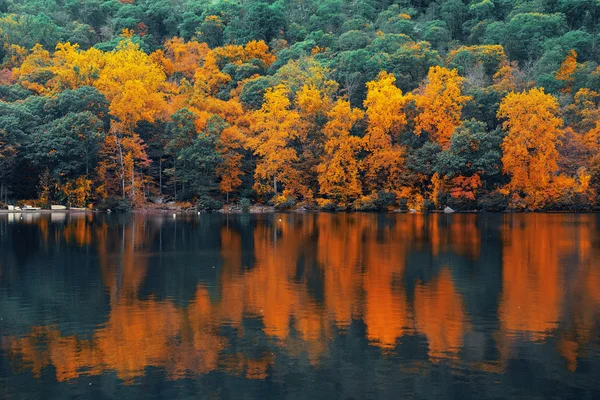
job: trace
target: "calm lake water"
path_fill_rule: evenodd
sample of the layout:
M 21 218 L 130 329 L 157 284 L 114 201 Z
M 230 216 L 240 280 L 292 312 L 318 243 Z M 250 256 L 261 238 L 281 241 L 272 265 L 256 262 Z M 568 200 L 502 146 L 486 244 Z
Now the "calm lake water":
M 0 214 L 0 399 L 120 399 L 267 398 L 320 399 L 416 398 L 421 399 L 552 399 L 600 399 L 600 215 L 516 214 L 447 215 L 363 214 L 180 215 Z

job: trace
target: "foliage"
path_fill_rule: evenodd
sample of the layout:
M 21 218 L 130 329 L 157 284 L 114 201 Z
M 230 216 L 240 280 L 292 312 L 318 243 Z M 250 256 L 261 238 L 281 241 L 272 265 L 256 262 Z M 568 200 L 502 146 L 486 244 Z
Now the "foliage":
M 316 203 L 322 210 L 388 210 L 397 207 L 424 211 L 446 205 L 459 209 L 588 209 L 597 205 L 600 182 L 600 58 L 596 49 L 600 30 L 600 8 L 592 1 L 514 2 L 442 0 L 435 2 L 316 1 L 173 1 L 36 0 L 0 2 L 0 200 L 40 197 L 40 203 L 65 202 L 122 210 L 143 206 L 149 198 L 197 203 L 201 209 L 216 209 L 220 202 L 272 201 L 283 209 Z

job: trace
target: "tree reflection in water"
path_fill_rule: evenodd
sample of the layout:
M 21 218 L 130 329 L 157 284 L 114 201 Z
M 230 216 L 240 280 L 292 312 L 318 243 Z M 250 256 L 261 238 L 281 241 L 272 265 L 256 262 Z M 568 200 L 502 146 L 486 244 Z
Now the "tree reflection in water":
M 428 369 L 426 363 L 445 363 L 457 369 L 502 374 L 514 359 L 541 357 L 534 345 L 552 346 L 563 361 L 561 368 L 575 373 L 579 359 L 587 357 L 596 340 L 600 306 L 600 237 L 596 215 L 459 215 L 291 214 L 255 216 L 195 216 L 176 220 L 140 214 L 118 217 L 72 215 L 59 218 L 55 215 L 31 215 L 16 220 L 0 215 L 0 243 L 5 250 L 0 257 L 0 304 L 26 314 L 27 322 L 14 332 L 2 327 L 2 351 L 11 359 L 12 369 L 39 377 L 47 367 L 53 366 L 57 381 L 70 381 L 113 371 L 126 384 L 133 384 L 151 368 L 163 369 L 167 379 L 175 380 L 217 372 L 254 380 L 263 380 L 278 372 L 278 358 L 292 359 L 317 369 L 333 365 L 342 340 L 366 341 L 369 349 L 379 349 L 381 357 L 400 357 L 398 362 L 405 371 Z M 84 323 L 76 317 L 45 323 L 48 310 L 35 309 L 45 301 L 36 298 L 53 290 L 62 297 L 51 300 L 56 308 L 88 308 L 98 319 L 90 329 L 77 328 Z M 87 260 L 87 265 L 61 265 L 62 260 L 75 256 Z M 345 343 L 346 351 L 365 351 L 359 344 Z M 51 267 L 31 267 L 45 258 L 53 260 Z M 96 284 L 102 289 L 81 294 Z M 17 307 L 9 300 L 16 298 L 22 302 Z

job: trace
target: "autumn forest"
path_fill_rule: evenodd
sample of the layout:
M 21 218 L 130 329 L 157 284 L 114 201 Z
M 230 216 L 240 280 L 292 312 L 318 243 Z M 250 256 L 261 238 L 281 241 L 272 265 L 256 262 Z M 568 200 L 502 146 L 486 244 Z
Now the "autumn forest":
M 299 208 L 332 211 L 438 210 L 448 206 L 458 210 L 556 210 L 587 211 L 600 206 L 600 3 L 595 0 L 299 0 L 119 0 L 0 0 L 0 208 L 25 202 L 46 208 L 53 204 L 119 210 L 154 207 L 173 202 L 186 209 L 217 210 L 227 205 L 269 204 L 281 210 Z

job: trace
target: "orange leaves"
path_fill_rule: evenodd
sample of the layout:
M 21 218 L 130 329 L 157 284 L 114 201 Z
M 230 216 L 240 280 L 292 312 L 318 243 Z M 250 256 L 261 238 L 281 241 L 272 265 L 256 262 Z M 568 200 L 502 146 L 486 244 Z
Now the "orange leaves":
M 276 57 L 274 54 L 270 53 L 269 48 L 264 41 L 258 41 L 254 40 L 249 42 L 245 45 L 245 55 L 243 59 L 244 63 L 253 59 L 258 59 L 264 62 L 268 67 L 276 61 Z
M 419 135 L 424 131 L 428 132 L 431 136 L 433 140 L 439 144 L 444 148 L 448 147 L 450 138 L 455 127 L 459 125 L 463 106 L 472 97 L 462 95 L 462 86 L 464 79 L 458 75 L 457 70 L 449 70 L 443 67 L 436 66 L 430 68 L 427 79 L 427 82 L 422 91 L 422 93 L 416 96 L 416 105 L 420 112 L 416 119 L 416 123 L 415 132 Z
M 211 51 L 206 43 L 200 43 L 192 40 L 187 42 L 180 38 L 175 37 L 165 42 L 165 55 L 172 61 L 173 67 L 173 73 L 180 73 L 189 79 L 193 78 L 195 70 L 204 63 L 205 58 Z
M 556 148 L 557 140 L 562 134 L 563 120 L 557 116 L 558 108 L 558 101 L 551 95 L 544 93 L 543 89 L 533 89 L 523 93 L 510 93 L 503 100 L 498 111 L 498 117 L 507 119 L 502 126 L 508 133 L 502 144 L 503 156 L 503 171 L 511 176 L 511 180 L 507 188 L 511 191 L 523 192 L 526 196 L 526 204 L 534 209 L 542 206 L 545 200 L 545 191 L 549 188 L 554 174 L 558 168 L 557 162 L 558 152 Z
M 475 200 L 475 192 L 478 188 L 482 186 L 482 182 L 478 174 L 469 177 L 465 177 L 461 176 L 454 178 L 451 181 L 452 186 L 450 190 L 450 195 L 454 198 L 465 198 L 471 200 Z
M 564 82 L 564 86 L 561 90 L 566 93 L 570 93 L 574 80 L 573 75 L 577 68 L 577 53 L 571 49 L 555 75 L 555 79 L 559 80 Z
M 217 150 L 223 158 L 223 163 L 218 166 L 216 171 L 217 176 L 221 178 L 220 190 L 228 195 L 239 187 L 242 182 L 240 178 L 243 174 L 241 167 L 243 156 L 242 152 L 246 141 L 246 138 L 237 125 L 223 129 L 217 145 Z
M 84 176 L 81 176 L 72 181 L 69 181 L 63 185 L 59 186 L 59 190 L 63 192 L 66 197 L 67 197 L 69 205 L 80 207 L 86 207 L 89 199 L 91 195 L 92 185 L 92 181 L 88 179 Z

